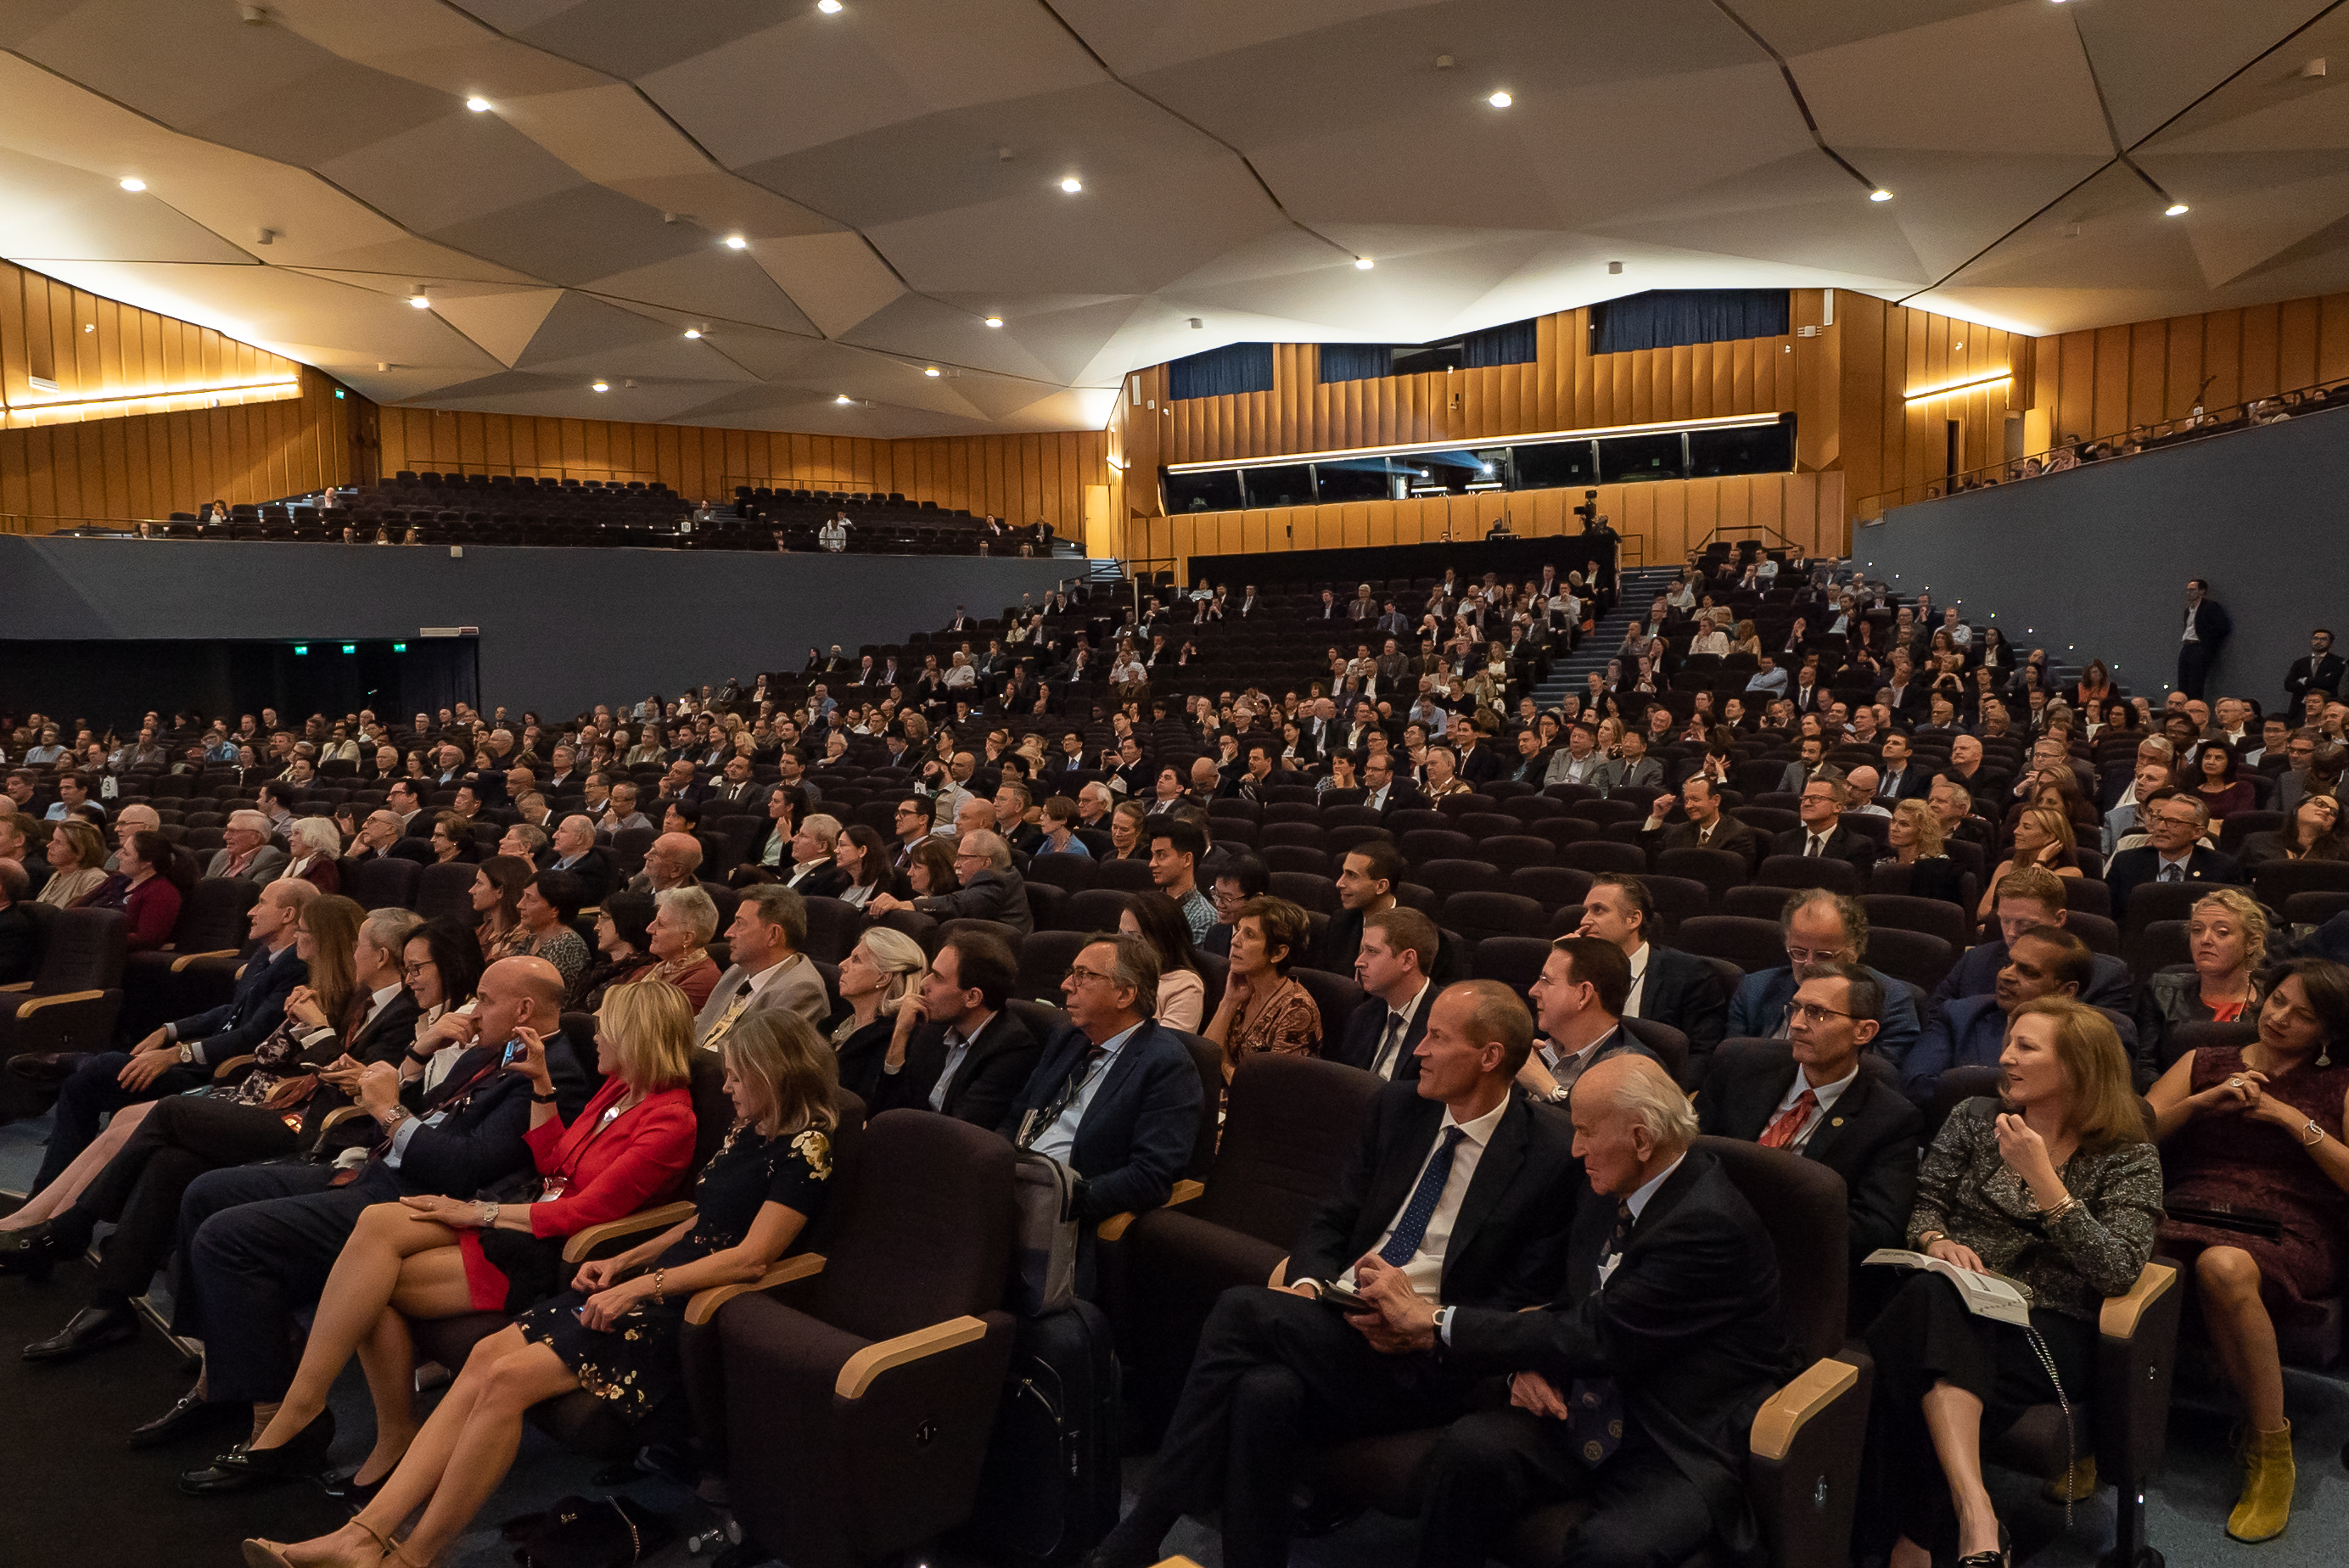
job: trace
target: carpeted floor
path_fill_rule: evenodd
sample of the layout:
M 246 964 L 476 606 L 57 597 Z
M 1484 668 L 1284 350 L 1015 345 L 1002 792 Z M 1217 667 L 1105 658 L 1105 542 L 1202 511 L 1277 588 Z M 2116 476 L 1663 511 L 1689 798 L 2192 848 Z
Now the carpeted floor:
M 24 1364 L 14 1347 L 54 1332 L 82 1302 L 89 1273 L 77 1263 L 42 1286 L 0 1277 L 0 1568 L 193 1568 L 238 1563 L 237 1542 L 247 1534 L 296 1539 L 339 1524 L 338 1507 L 307 1485 L 200 1502 L 177 1491 L 177 1473 L 200 1464 L 237 1435 L 217 1431 L 140 1453 L 123 1447 L 123 1433 L 164 1410 L 190 1382 L 176 1353 L 151 1329 L 134 1343 L 61 1367 Z M 2300 1484 L 2291 1529 L 2278 1541 L 2252 1549 L 2228 1541 L 2222 1525 L 2237 1488 L 2222 1399 L 2187 1376 L 2170 1424 L 2167 1470 L 2147 1498 L 2150 1538 L 2172 1568 L 2336 1568 L 2349 1548 L 2349 1478 L 2338 1458 L 2349 1435 L 2349 1380 L 2288 1373 Z M 440 1568 L 501 1568 L 513 1560 L 495 1524 L 572 1492 L 593 1492 L 596 1467 L 532 1431 L 507 1481 Z M 2038 1568 L 2090 1568 L 2112 1542 L 2112 1492 L 2079 1506 L 2067 1532 L 2062 1508 L 2040 1499 L 2036 1482 L 1994 1473 L 1993 1490 L 2016 1538 L 2016 1558 Z M 1403 1568 L 1414 1556 L 1412 1523 L 1371 1514 L 1321 1538 L 1296 1543 L 1299 1568 Z M 364 1387 L 353 1367 L 336 1388 L 337 1464 L 357 1463 L 372 1433 Z M 0 1126 L 0 1191 L 21 1191 L 37 1161 L 41 1123 Z M 650 1476 L 630 1481 L 628 1492 L 688 1530 L 706 1528 L 715 1516 L 678 1489 Z M 1221 1568 L 1220 1542 L 1210 1526 L 1186 1519 L 1165 1543 L 1207 1568 Z M 662 1568 L 707 1563 L 678 1542 L 652 1560 Z M 972 1568 L 974 1558 L 946 1551 L 916 1557 L 926 1568 Z M 1136 1458 L 1126 1464 L 1128 1501 L 1150 1461 Z

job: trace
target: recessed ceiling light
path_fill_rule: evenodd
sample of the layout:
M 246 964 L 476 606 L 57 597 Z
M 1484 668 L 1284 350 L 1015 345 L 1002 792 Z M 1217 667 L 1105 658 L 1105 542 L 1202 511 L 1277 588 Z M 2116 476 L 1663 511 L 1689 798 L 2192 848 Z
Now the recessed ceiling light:
M 851 403 L 852 399 L 847 395 L 840 395 L 835 397 L 834 402 L 838 405 L 845 406 Z
M 1372 259 L 1368 257 L 1360 257 L 1354 262 L 1354 265 L 1357 270 L 1365 271 L 1372 270 L 1375 264 Z
M 1893 199 L 1893 193 L 1885 189 L 1878 188 L 1870 192 L 1869 200 L 1874 202 L 1885 202 Z
M 120 188 L 126 191 L 136 193 L 147 190 L 146 182 L 142 180 L 135 177 L 123 178 L 119 182 Z
M 1083 189 L 1081 181 L 1076 177 L 1071 176 L 1060 181 L 1060 187 L 1064 192 L 1072 194 L 1080 192 Z
M 936 366 L 927 366 L 924 372 L 925 376 L 931 378 L 937 378 L 943 374 Z
M 991 315 L 984 319 L 984 325 L 990 329 L 1000 329 L 1004 324 L 1003 317 Z
M 682 335 L 688 339 L 698 339 L 703 335 L 700 330 L 697 328 L 687 328 Z
M 471 97 L 465 102 L 465 106 L 471 112 L 481 113 L 489 111 L 492 106 L 490 100 L 478 97 Z
M 841 0 L 818 0 L 817 8 L 821 13 L 827 15 L 837 15 L 844 8 Z
M 427 294 L 420 286 L 412 292 L 408 301 L 411 307 L 419 310 L 429 309 L 431 304 Z
M 1495 108 L 1506 108 L 1512 106 L 1514 100 L 1512 95 L 1506 91 L 1495 91 L 1488 97 L 1487 102 Z
M 592 390 L 597 393 L 603 393 L 609 390 L 609 383 L 599 380 L 592 384 Z
M 2187 204 L 2180 201 L 2174 201 L 2165 211 L 2165 216 L 2174 217 L 2186 214 L 2189 210 Z
M 727 247 L 735 250 L 742 250 L 747 248 L 748 242 L 746 238 L 739 234 L 726 236 L 724 242 Z

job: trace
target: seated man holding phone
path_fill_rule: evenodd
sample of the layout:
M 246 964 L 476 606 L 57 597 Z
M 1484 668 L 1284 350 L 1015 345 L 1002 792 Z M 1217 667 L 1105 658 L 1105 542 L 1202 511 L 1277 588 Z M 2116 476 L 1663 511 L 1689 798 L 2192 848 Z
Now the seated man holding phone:
M 1582 1176 L 1566 1117 L 1512 1087 L 1532 1047 L 1533 1021 L 1514 993 L 1496 982 L 1473 980 L 1448 987 L 1434 999 L 1417 1054 L 1420 1076 L 1391 1083 L 1375 1098 L 1337 1195 L 1312 1218 L 1288 1264 L 1284 1289 L 1238 1285 L 1224 1293 L 1206 1324 L 1189 1377 L 1137 1505 L 1088 1561 L 1092 1568 L 1134 1568 L 1161 1560 L 1160 1543 L 1181 1514 L 1221 1507 L 1226 1563 L 1241 1568 L 1286 1563 L 1296 1456 L 1300 1444 L 1447 1423 L 1466 1411 L 1473 1383 L 1426 1352 L 1407 1352 L 1353 1291 L 1357 1268 L 1385 1266 L 1429 1302 L 1512 1309 L 1548 1300 L 1563 1282 L 1565 1243 Z

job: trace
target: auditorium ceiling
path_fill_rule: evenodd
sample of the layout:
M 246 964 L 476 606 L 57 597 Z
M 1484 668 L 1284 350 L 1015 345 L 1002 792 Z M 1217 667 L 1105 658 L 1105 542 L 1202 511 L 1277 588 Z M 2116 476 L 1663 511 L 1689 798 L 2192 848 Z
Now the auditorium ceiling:
M 2349 289 L 2349 12 L 2313 0 L 10 0 L 0 5 L 0 254 L 95 292 L 205 324 L 330 371 L 374 398 L 445 407 L 882 436 L 1100 427 L 1125 371 L 1235 340 L 1421 341 L 1655 287 L 1834 285 L 2035 334 Z

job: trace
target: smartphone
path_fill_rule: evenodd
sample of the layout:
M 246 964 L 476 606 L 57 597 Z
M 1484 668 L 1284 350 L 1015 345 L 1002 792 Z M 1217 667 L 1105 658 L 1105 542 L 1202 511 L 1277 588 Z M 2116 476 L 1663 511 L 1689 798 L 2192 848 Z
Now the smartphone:
M 527 1048 L 523 1041 L 517 1039 L 508 1044 L 502 1061 L 505 1065 L 511 1065 L 523 1059 L 527 1053 Z
M 1334 1281 L 1321 1281 L 1317 1299 L 1342 1312 L 1375 1315 L 1379 1309 L 1366 1298 Z

